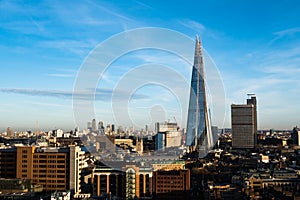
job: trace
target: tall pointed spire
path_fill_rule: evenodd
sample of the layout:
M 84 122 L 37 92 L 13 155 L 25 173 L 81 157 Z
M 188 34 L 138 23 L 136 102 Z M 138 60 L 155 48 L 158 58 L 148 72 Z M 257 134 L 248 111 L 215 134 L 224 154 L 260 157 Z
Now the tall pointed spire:
M 208 108 L 207 102 L 205 80 L 204 65 L 201 40 L 198 39 L 198 36 L 196 36 L 196 40 L 194 62 L 192 73 L 190 96 L 188 114 L 187 131 L 187 135 L 186 142 L 187 146 L 193 147 L 193 149 L 199 151 L 199 156 L 204 153 L 204 150 L 209 149 L 212 145 L 212 134 L 211 125 Z

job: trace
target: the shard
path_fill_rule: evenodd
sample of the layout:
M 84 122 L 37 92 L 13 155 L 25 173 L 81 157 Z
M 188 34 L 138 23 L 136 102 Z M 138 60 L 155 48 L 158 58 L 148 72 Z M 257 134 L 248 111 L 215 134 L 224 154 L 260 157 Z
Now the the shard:
M 207 100 L 204 67 L 204 63 L 202 51 L 202 45 L 200 40 L 196 37 L 195 53 L 194 58 L 194 64 L 192 70 L 192 74 L 190 91 L 190 95 L 188 113 L 187 129 L 186 138 L 186 145 L 190 147 L 191 150 L 199 152 L 199 157 L 202 157 L 206 155 L 208 151 L 212 148 L 213 144 L 211 121 Z

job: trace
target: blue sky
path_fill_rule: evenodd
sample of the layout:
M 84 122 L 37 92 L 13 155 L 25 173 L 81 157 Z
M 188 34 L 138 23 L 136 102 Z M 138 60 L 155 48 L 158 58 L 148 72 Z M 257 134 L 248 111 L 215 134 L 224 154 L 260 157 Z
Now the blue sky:
M 177 31 L 193 39 L 197 33 L 203 41 L 203 46 L 219 71 L 224 84 L 226 117 L 223 121 L 214 116 L 217 126 L 230 127 L 230 103 L 244 103 L 248 93 L 256 93 L 258 101 L 258 117 L 260 129 L 290 129 L 300 122 L 299 118 L 300 103 L 298 95 L 300 86 L 299 74 L 300 70 L 300 6 L 298 1 L 184 1 L 94 1 L 5 1 L 0 1 L 0 53 L 1 78 L 0 85 L 0 130 L 5 131 L 7 127 L 17 130 L 35 129 L 37 122 L 40 129 L 47 130 L 60 127 L 65 130 L 73 129 L 74 125 L 72 94 L 78 71 L 90 53 L 98 44 L 119 33 L 136 28 L 151 27 L 160 27 Z M 106 123 L 115 123 L 111 105 L 111 97 L 121 78 L 130 71 L 132 66 L 139 66 L 146 63 L 162 64 L 179 71 L 188 83 L 191 69 L 189 64 L 166 52 L 156 52 L 149 50 L 134 52 L 116 60 L 101 78 L 98 89 L 99 93 L 96 97 L 95 109 L 97 120 L 102 120 Z M 135 120 L 134 126 L 141 126 L 145 124 L 153 124 L 155 120 L 172 119 L 174 115 L 183 127 L 186 122 L 185 116 L 178 116 L 178 110 L 184 111 L 184 105 L 179 109 L 178 101 L 170 89 L 157 85 L 146 85 L 140 87 L 129 101 L 130 116 Z M 130 126 L 125 120 L 121 126 Z M 141 77 L 150 73 L 145 71 Z

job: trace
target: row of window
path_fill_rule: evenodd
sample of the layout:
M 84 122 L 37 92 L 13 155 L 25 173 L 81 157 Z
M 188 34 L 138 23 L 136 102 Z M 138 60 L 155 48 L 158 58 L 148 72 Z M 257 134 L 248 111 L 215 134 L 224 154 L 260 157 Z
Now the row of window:
M 56 158 L 60 159 L 58 158 L 65 159 L 66 157 L 66 155 L 40 155 L 36 154 L 35 153 L 34 158 L 41 158 L 39 159 L 43 158 L 46 159 L 47 158 L 51 158 L 52 159 Z
M 181 177 L 179 176 L 173 177 L 175 176 L 170 177 L 166 176 L 161 177 L 163 176 L 158 176 L 157 178 L 158 180 L 171 179 L 178 180 L 176 179 L 181 179 Z
M 166 180 L 162 181 L 157 181 L 158 184 L 182 184 L 182 181 L 173 181 Z
M 60 160 L 34 160 L 33 163 L 64 163 L 67 161 L 64 159 Z
M 65 168 L 65 165 L 33 165 L 34 168 Z
M 39 170 L 35 169 L 34 168 L 33 173 L 47 173 L 45 172 L 52 173 L 65 173 L 65 170 L 46 170 L 48 171 L 44 170 Z
M 165 189 L 158 189 L 157 192 L 171 192 L 175 190 Z
M 161 189 L 168 190 L 166 189 L 175 188 L 180 189 L 184 186 L 180 185 L 165 185 L 161 186 L 156 186 L 159 187 Z
M 53 174 L 45 176 L 47 175 L 45 174 L 41 174 L 37 175 L 39 174 L 34 174 L 33 177 L 36 178 L 47 178 L 45 177 L 50 178 L 65 178 L 65 175 L 57 175 Z

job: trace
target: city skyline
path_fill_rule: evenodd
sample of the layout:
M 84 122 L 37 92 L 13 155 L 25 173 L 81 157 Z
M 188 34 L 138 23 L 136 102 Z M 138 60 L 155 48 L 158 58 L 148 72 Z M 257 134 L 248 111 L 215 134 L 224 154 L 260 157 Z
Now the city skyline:
M 184 6 L 177 2 L 146 2 L 142 1 L 116 2 L 104 1 L 100 3 L 95 1 L 72 2 L 41 2 L 37 3 L 2 1 L 0 5 L 1 68 L 2 80 L 0 86 L 1 97 L 0 102 L 1 106 L 0 131 L 6 131 L 7 126 L 17 130 L 35 129 L 38 120 L 39 128 L 43 130 L 50 130 L 56 127 L 68 130 L 75 127 L 72 108 L 72 93 L 76 76 L 84 60 L 97 45 L 115 34 L 135 28 L 151 27 L 161 27 L 177 31 L 193 38 L 197 34 L 201 37 L 204 49 L 208 52 L 218 69 L 223 80 L 226 98 L 225 103 L 226 114 L 224 127 L 230 127 L 230 104 L 235 103 L 243 103 L 247 93 L 256 93 L 259 103 L 257 110 L 258 114 L 258 129 L 291 129 L 300 122 L 297 112 L 300 106 L 297 96 L 298 89 L 300 85 L 297 74 L 300 70 L 298 63 L 300 56 L 299 44 L 300 40 L 299 4 L 296 0 L 288 3 L 278 1 L 270 3 L 257 1 L 247 2 L 230 1 L 226 2 L 187 2 Z M 117 61 L 114 67 L 103 77 L 104 83 L 103 87 L 98 90 L 100 104 L 108 104 L 112 93 L 114 84 L 123 75 L 117 70 L 121 66 L 129 70 L 131 66 L 149 62 L 166 64 L 177 69 L 182 68 L 188 83 L 191 72 L 189 63 L 177 60 L 170 62 L 174 57 L 164 52 L 158 52 L 145 51 L 130 55 L 127 59 Z M 153 115 L 153 119 L 138 109 L 133 113 L 139 117 L 144 117 L 140 124 L 149 125 L 155 120 L 172 119 L 176 116 L 177 108 L 172 106 L 164 108 L 175 112 L 165 113 L 160 108 L 168 104 L 169 99 L 175 98 L 166 90 L 156 86 L 151 88 L 144 87 L 133 97 L 136 101 L 145 99 L 147 93 L 151 98 L 150 111 L 166 114 L 165 118 Z M 109 109 L 96 105 L 97 111 L 97 121 L 102 120 L 105 124 L 114 122 Z M 139 59 L 139 62 L 133 62 L 131 58 Z M 160 103 L 160 99 L 165 99 L 164 103 Z M 180 119 L 185 124 L 186 120 Z

